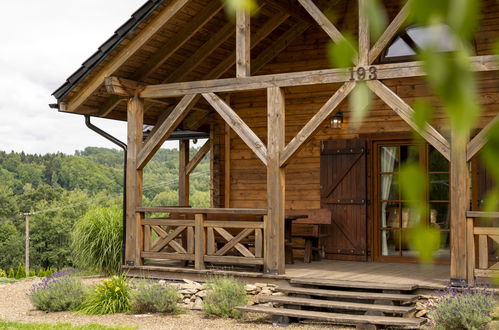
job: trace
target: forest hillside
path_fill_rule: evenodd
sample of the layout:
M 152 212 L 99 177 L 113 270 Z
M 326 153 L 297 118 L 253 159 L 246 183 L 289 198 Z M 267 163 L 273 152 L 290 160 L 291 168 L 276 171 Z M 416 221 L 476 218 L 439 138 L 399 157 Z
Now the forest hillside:
M 76 151 L 73 156 L 60 153 L 42 155 L 0 151 L 0 269 L 14 268 L 24 263 L 24 219 L 20 214 L 26 212 L 35 213 L 30 218 L 30 263 L 32 269 L 53 267 L 58 268 L 72 265 L 70 246 L 71 232 L 76 221 L 91 209 L 102 206 L 121 205 L 123 186 L 123 152 L 115 149 L 88 147 L 81 151 Z M 178 149 L 160 149 L 144 170 L 144 205 L 178 205 Z M 209 162 L 206 156 L 192 174 L 190 179 L 191 205 L 201 207 L 209 207 Z M 190 150 L 192 157 L 199 148 L 195 147 Z

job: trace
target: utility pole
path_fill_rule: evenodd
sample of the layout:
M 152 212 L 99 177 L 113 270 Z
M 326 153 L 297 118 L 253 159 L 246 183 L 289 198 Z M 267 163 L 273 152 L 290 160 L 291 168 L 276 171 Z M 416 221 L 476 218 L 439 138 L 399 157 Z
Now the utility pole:
M 30 238 L 29 233 L 29 218 L 31 214 L 29 213 L 23 213 L 23 214 L 25 221 L 25 265 L 26 279 L 29 275 L 29 248 L 30 246 L 29 242 Z

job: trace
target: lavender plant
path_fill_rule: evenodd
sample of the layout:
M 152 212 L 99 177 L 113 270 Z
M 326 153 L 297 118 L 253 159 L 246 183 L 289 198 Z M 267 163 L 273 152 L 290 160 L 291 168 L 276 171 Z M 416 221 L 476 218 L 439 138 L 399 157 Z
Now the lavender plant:
M 162 285 L 154 281 L 148 280 L 139 280 L 133 284 L 133 289 L 131 292 L 131 313 L 175 313 L 179 312 L 178 302 L 180 297 L 176 288 L 170 285 Z
M 453 329 L 483 329 L 491 320 L 490 315 L 497 303 L 491 290 L 483 287 L 468 287 L 459 289 L 447 287 L 436 300 L 430 301 L 426 306 L 429 311 L 431 321 L 436 329 L 448 330 Z
M 215 276 L 205 284 L 209 288 L 209 292 L 203 302 L 203 312 L 207 314 L 217 315 L 226 318 L 238 318 L 241 316 L 241 312 L 234 309 L 234 307 L 248 304 L 247 303 L 247 296 L 244 283 L 232 277 Z
M 70 268 L 52 274 L 52 275 L 42 279 L 42 281 L 32 286 L 30 293 L 28 295 L 31 302 L 37 309 L 50 312 L 58 311 L 77 310 L 85 299 L 86 293 L 85 289 L 81 282 L 81 279 L 75 276 L 77 270 Z

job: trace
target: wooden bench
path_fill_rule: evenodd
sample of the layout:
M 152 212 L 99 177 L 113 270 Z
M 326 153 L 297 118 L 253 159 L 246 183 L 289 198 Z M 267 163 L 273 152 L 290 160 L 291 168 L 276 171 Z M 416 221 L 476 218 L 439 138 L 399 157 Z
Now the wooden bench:
M 293 238 L 304 239 L 304 262 L 309 263 L 313 260 L 321 260 L 324 248 L 323 240 L 329 236 L 320 229 L 324 226 L 331 223 L 331 212 L 327 209 L 295 209 L 291 210 L 286 210 L 286 216 L 299 215 L 307 215 L 307 217 L 294 220 L 291 223 L 291 237 L 287 237 L 291 242 Z M 302 247 L 291 244 L 287 249 L 291 249 L 291 259 L 292 257 L 292 249 L 298 249 Z M 289 263 L 293 263 L 292 259 Z

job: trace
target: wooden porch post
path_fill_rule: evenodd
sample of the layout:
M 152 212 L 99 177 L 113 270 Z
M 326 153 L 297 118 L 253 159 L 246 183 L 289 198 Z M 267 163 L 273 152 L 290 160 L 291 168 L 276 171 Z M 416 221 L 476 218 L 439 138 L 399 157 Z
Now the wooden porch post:
M 284 149 L 285 139 L 285 103 L 283 90 L 278 87 L 272 87 L 267 89 L 268 123 L 268 135 L 267 150 L 268 154 L 267 167 L 267 187 L 268 215 L 265 220 L 265 238 L 264 269 L 265 273 L 284 274 L 285 270 L 285 261 L 284 254 L 285 246 L 284 242 L 285 192 L 285 168 L 280 166 L 280 155 Z
M 469 170 L 467 161 L 466 148 L 468 139 L 458 135 L 454 126 L 451 131 L 450 179 L 450 218 L 451 254 L 451 266 L 450 275 L 451 279 L 467 280 L 468 276 L 467 271 L 467 255 L 466 251 L 467 243 L 467 235 L 466 212 L 469 207 L 470 199 L 469 201 L 470 185 Z
M 142 169 L 137 169 L 137 155 L 142 146 L 143 134 L 143 126 L 144 100 L 136 96 L 129 100 L 127 108 L 127 140 L 128 144 L 126 178 L 127 182 L 126 189 L 127 208 L 126 209 L 126 239 L 125 262 L 128 265 L 142 265 L 142 260 L 140 254 L 143 249 L 142 214 L 136 211 L 137 207 L 141 206 L 142 196 Z
M 187 165 L 189 162 L 189 153 L 190 145 L 189 140 L 180 140 L 179 143 L 179 187 L 178 185 L 179 206 L 189 206 L 189 198 L 190 188 L 189 175 L 186 170 Z

